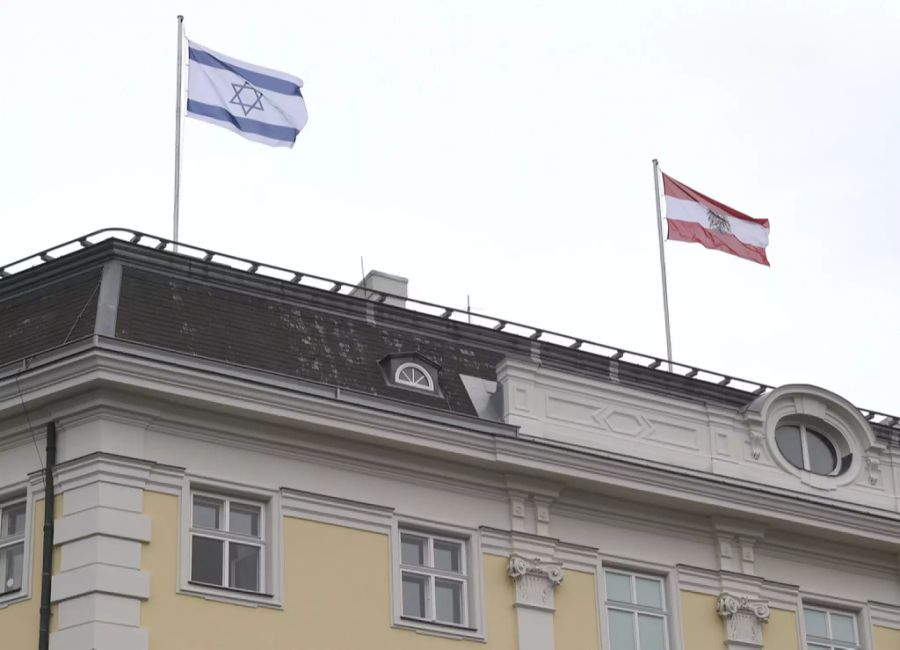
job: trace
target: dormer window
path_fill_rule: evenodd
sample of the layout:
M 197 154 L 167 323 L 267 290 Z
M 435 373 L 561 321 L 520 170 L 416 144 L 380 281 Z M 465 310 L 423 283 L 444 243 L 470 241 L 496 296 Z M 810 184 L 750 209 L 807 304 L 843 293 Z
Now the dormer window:
M 421 393 L 428 393 L 440 398 L 441 392 L 438 377 L 441 368 L 439 364 L 417 351 L 391 353 L 379 361 L 383 371 L 385 380 L 391 386 Z
M 434 388 L 434 383 L 429 373 L 420 365 L 413 363 L 402 363 L 397 369 L 394 378 L 395 383 L 433 392 Z

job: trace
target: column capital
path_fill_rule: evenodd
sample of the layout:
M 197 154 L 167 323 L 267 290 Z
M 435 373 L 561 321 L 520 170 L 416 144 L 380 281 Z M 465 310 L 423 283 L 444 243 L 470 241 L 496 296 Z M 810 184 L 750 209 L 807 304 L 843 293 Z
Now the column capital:
M 768 622 L 770 615 L 770 609 L 767 601 L 742 596 L 738 596 L 725 592 L 720 595 L 717 602 L 717 612 L 725 624 L 727 646 L 729 650 L 748 649 L 761 649 L 763 645 L 762 625 Z
M 555 588 L 559 586 L 563 580 L 562 566 L 559 562 L 545 561 L 538 558 L 530 558 L 514 553 L 509 557 L 508 574 L 516 584 L 516 605 L 553 611 L 555 607 L 554 596 Z

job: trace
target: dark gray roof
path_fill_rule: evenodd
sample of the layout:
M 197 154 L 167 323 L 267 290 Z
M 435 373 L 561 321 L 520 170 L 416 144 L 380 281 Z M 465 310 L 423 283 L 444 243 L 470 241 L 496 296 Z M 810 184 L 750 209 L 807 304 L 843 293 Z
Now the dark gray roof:
M 293 281 L 255 273 L 256 263 L 247 271 L 216 262 L 211 252 L 200 258 L 164 250 L 172 244 L 160 238 L 156 248 L 111 238 L 89 245 L 85 236 L 84 248 L 55 259 L 41 253 L 42 264 L 10 274 L 8 265 L 0 269 L 0 366 L 96 333 L 107 334 L 126 341 L 461 414 L 477 415 L 459 375 L 495 380 L 497 364 L 505 357 L 537 359 L 544 366 L 669 396 L 739 408 L 749 404 L 766 386 L 744 391 L 723 374 L 704 380 L 695 376 L 706 371 L 690 370 L 685 374 L 664 371 L 657 359 L 648 366 L 630 362 L 626 351 L 605 355 L 587 351 L 576 338 L 573 346 L 542 339 L 544 332 L 534 328 L 530 337 L 505 330 L 503 326 L 487 327 L 447 317 L 429 314 L 341 293 L 345 285 L 336 282 L 331 290 L 312 287 Z M 441 366 L 438 376 L 440 396 L 390 385 L 379 362 L 389 354 L 417 352 Z M 118 305 L 114 312 L 115 329 L 96 321 L 98 296 L 109 296 L 112 289 Z M 877 423 L 884 415 L 863 411 L 880 437 L 900 442 L 900 429 Z M 113 263 L 121 266 L 120 285 L 101 288 L 102 271 Z

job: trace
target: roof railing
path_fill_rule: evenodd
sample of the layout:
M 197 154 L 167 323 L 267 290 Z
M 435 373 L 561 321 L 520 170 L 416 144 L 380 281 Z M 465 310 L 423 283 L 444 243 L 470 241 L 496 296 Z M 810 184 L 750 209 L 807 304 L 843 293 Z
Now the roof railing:
M 651 370 L 739 390 L 758 396 L 772 390 L 772 386 L 661 358 L 499 318 L 487 315 L 367 288 L 367 296 L 377 296 L 376 300 L 383 304 L 389 297 L 405 301 L 407 309 L 423 314 L 521 337 L 533 341 L 564 347 L 613 360 L 620 360 Z M 109 239 L 117 239 L 156 250 L 168 252 L 210 263 L 220 264 L 235 270 L 353 297 L 349 295 L 357 285 L 307 273 L 255 261 L 168 239 L 127 228 L 105 228 L 0 267 L 0 287 L 3 281 L 21 272 L 55 260 L 63 256 Z M 868 409 L 859 409 L 865 420 L 900 431 L 900 417 Z

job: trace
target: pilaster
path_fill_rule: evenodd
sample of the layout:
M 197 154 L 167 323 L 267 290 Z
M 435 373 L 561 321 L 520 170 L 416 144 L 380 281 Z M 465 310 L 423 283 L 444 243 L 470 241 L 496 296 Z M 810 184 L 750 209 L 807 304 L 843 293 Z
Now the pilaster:
M 58 604 L 57 631 L 50 635 L 50 650 L 147 650 L 149 645 L 148 631 L 140 627 L 140 604 L 150 596 L 149 574 L 141 570 L 142 545 L 151 542 L 151 519 L 143 513 L 143 485 L 149 472 L 143 463 L 115 462 L 115 471 L 110 471 L 110 460 L 98 455 L 72 464 L 61 464 L 57 474 L 58 493 L 62 496 L 62 517 L 56 521 L 54 544 L 60 551 L 59 573 L 52 578 L 51 601 Z
M 518 650 L 554 650 L 554 630 L 555 590 L 563 582 L 562 563 L 546 561 L 536 558 L 528 558 L 515 553 L 509 558 L 508 573 L 515 583 L 518 642 Z

